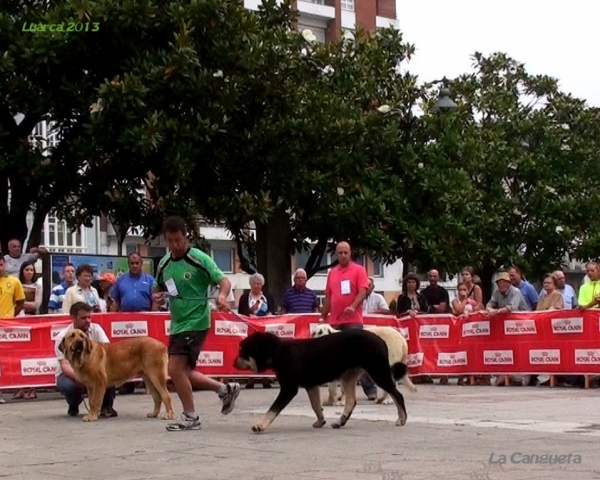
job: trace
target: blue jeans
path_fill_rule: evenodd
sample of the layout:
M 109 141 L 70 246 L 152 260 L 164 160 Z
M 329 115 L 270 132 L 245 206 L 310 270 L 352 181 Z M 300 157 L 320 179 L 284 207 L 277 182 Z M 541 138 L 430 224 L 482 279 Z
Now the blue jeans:
M 85 390 L 86 389 L 79 386 L 71 379 L 61 372 L 57 379 L 57 387 L 59 390 L 65 397 L 69 407 L 77 407 L 82 403 Z M 112 408 L 113 406 L 116 391 L 115 387 L 107 387 L 102 403 L 101 410 Z
M 377 394 L 377 386 L 368 374 L 364 372 L 360 379 L 361 384 L 364 392 L 367 396 Z M 337 325 L 334 328 L 338 330 L 355 329 L 363 329 L 363 325 L 356 323 L 350 323 Z

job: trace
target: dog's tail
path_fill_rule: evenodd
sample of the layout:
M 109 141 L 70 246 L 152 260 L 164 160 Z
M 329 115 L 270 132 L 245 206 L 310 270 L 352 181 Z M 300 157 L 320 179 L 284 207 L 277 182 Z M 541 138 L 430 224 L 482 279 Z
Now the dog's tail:
M 391 370 L 392 376 L 395 381 L 399 381 L 403 384 L 412 392 L 416 392 L 417 388 L 415 386 L 412 382 L 408 373 L 408 367 L 405 363 L 397 362 L 390 366 Z

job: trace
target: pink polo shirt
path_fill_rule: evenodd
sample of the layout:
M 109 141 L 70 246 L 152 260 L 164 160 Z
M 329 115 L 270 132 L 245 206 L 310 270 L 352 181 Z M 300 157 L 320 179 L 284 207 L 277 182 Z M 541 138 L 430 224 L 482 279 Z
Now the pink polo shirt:
M 369 283 L 368 277 L 364 267 L 353 262 L 351 262 L 344 268 L 339 265 L 335 267 L 329 272 L 325 292 L 330 301 L 330 310 L 328 323 L 334 326 L 342 324 L 358 323 L 363 324 L 363 312 L 362 303 L 358 306 L 353 314 L 344 314 L 344 310 L 354 302 L 361 288 L 368 289 Z

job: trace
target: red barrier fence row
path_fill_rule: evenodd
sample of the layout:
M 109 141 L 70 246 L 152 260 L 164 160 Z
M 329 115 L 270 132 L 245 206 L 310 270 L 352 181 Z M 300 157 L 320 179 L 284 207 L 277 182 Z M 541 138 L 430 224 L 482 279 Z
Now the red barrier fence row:
M 425 315 L 412 319 L 379 315 L 365 316 L 365 324 L 393 326 L 402 332 L 409 342 L 409 368 L 412 375 L 567 374 L 600 374 L 600 310 L 561 310 L 553 311 L 504 314 L 489 318 L 479 313 L 464 321 L 451 315 Z M 54 337 L 71 322 L 66 315 L 48 315 L 7 320 L 0 320 L 0 388 L 15 388 L 25 386 L 54 386 L 57 363 L 54 352 Z M 232 367 L 240 340 L 255 331 L 270 331 L 283 338 L 308 338 L 318 323 L 319 316 L 315 314 L 272 316 L 260 319 L 244 317 L 230 313 L 213 312 L 212 326 L 197 364 L 197 369 L 211 376 L 244 378 L 249 375 Z M 110 313 L 106 314 L 94 314 L 93 320 L 102 326 L 112 342 L 135 336 L 150 336 L 167 343 L 170 330 L 170 316 L 164 313 Z

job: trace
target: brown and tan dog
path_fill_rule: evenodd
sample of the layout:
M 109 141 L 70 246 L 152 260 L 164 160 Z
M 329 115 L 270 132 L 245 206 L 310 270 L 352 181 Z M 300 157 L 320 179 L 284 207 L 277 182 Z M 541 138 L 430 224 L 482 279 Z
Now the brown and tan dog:
M 73 368 L 80 381 L 87 387 L 90 407 L 90 412 L 82 418 L 84 422 L 92 422 L 97 420 L 106 388 L 110 386 L 118 387 L 125 383 L 136 375 L 140 375 L 144 381 L 154 400 L 154 410 L 147 414 L 147 418 L 157 418 L 162 402 L 165 406 L 166 412 L 161 418 L 166 419 L 174 419 L 171 397 L 167 389 L 168 365 L 168 351 L 166 346 L 159 341 L 149 337 L 140 337 L 123 340 L 113 344 L 100 344 L 90 339 L 82 330 L 74 329 L 67 334 L 59 345 L 59 349 Z

